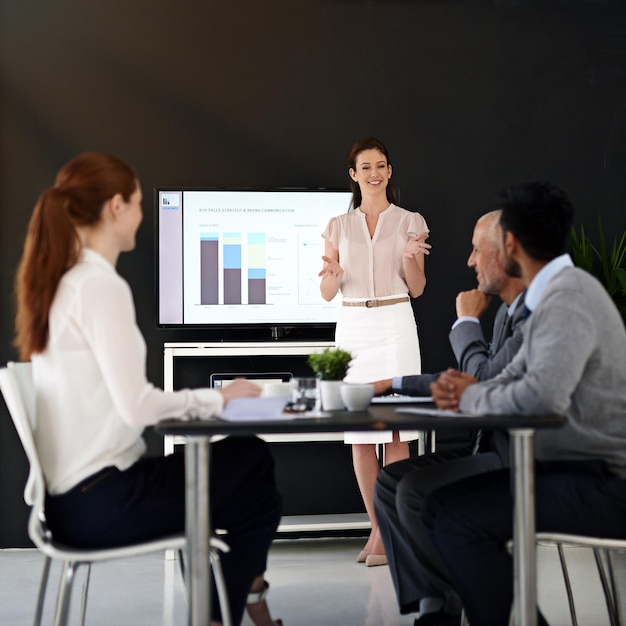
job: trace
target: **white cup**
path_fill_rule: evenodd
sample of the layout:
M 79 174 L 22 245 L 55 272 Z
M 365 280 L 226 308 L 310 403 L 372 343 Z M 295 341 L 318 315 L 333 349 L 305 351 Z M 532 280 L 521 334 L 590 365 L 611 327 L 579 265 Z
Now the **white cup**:
M 270 397 L 284 397 L 291 398 L 291 391 L 293 387 L 292 383 L 288 382 L 274 382 L 270 383 L 265 383 L 263 387 L 263 396 Z
M 341 386 L 340 391 L 341 397 L 346 407 L 350 411 L 354 411 L 365 410 L 369 405 L 374 394 L 374 385 L 368 384 L 345 383 Z

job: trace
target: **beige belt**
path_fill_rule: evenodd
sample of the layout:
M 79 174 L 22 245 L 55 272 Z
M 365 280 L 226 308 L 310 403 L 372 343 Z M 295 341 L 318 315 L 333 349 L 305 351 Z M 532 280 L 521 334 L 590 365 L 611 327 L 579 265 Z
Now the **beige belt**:
M 383 300 L 372 299 L 363 301 L 342 301 L 342 306 L 356 306 L 370 308 L 391 305 L 404 302 L 409 302 L 409 296 Z

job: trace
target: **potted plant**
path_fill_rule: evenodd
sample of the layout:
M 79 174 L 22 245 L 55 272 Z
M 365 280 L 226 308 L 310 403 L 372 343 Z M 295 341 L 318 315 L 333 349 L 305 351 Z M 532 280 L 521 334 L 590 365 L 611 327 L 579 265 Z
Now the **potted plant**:
M 622 233 L 620 238 L 615 237 L 610 249 L 607 245 L 600 216 L 598 219 L 598 229 L 599 245 L 594 245 L 588 236 L 582 224 L 580 228 L 580 235 L 573 227 L 570 238 L 570 246 L 573 260 L 575 265 L 587 271 L 597 278 L 605 288 L 614 302 L 626 325 L 626 230 Z
M 341 381 L 345 378 L 352 356 L 350 352 L 336 348 L 327 348 L 318 353 L 313 353 L 308 356 L 308 363 L 318 378 L 325 380 Z
M 320 397 L 323 410 L 338 410 L 344 408 L 340 393 L 341 384 L 347 373 L 352 356 L 350 352 L 337 348 L 327 348 L 319 353 L 313 353 L 308 356 L 308 363 L 316 375 L 319 380 Z

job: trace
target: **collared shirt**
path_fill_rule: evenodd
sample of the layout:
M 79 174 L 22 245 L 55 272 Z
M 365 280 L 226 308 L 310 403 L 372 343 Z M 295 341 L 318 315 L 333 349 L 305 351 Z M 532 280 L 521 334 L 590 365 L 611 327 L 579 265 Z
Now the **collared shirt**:
M 523 292 L 521 292 L 518 295 L 514 300 L 507 308 L 507 316 L 512 317 L 516 311 L 519 300 Z
M 404 274 L 402 253 L 407 242 L 409 232 L 420 234 L 429 230 L 423 216 L 391 204 L 379 216 L 373 238 L 369 233 L 365 214 L 358 208 L 345 214 L 331 218 L 322 235 L 339 253 L 339 261 L 344 273 L 341 284 L 341 293 L 343 297 L 354 298 L 375 298 L 407 293 L 408 289 Z
M 569 254 L 563 254 L 549 262 L 535 275 L 527 290 L 525 301 L 525 305 L 531 312 L 535 310 L 542 298 L 546 288 L 552 279 L 565 268 L 574 266 L 573 262 Z
M 86 249 L 82 253 L 78 263 L 64 274 L 57 289 L 49 315 L 49 340 L 45 351 L 32 357 L 33 373 L 37 397 L 37 423 L 34 433 L 50 494 L 63 493 L 81 481 L 107 466 L 117 466 L 121 471 L 133 464 L 145 451 L 146 447 L 141 435 L 144 427 L 167 417 L 199 416 L 206 417 L 219 413 L 223 404 L 221 393 L 211 389 L 184 390 L 167 393 L 149 383 L 146 376 L 146 345 L 135 320 L 135 312 L 131 289 L 107 260 L 92 250 Z

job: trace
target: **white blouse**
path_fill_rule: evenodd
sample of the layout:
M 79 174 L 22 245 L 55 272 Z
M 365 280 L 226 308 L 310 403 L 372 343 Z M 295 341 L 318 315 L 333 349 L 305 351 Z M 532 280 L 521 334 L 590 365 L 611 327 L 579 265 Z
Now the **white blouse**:
M 49 341 L 45 351 L 32 357 L 34 382 L 37 392 L 37 420 L 35 436 L 50 494 L 63 493 L 100 469 L 113 465 L 124 471 L 145 453 L 146 446 L 141 435 L 144 427 L 168 417 L 207 417 L 219 413 L 224 405 L 221 393 L 210 389 L 186 390 L 167 393 L 149 383 L 146 376 L 146 344 L 137 324 L 131 290 L 109 262 L 94 251 L 86 249 L 77 264 L 63 275 L 49 314 Z
M 344 271 L 340 289 L 343 296 L 353 298 L 371 298 L 389 296 L 408 292 L 408 287 L 405 280 L 402 259 L 402 252 L 409 238 L 408 232 L 420 234 L 429 230 L 422 215 L 391 204 L 379 216 L 374 235 L 370 237 L 365 215 L 359 208 L 337 217 L 331 218 L 322 236 L 330 241 L 339 254 L 339 263 Z

